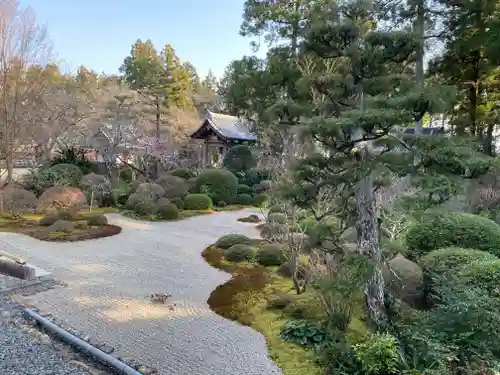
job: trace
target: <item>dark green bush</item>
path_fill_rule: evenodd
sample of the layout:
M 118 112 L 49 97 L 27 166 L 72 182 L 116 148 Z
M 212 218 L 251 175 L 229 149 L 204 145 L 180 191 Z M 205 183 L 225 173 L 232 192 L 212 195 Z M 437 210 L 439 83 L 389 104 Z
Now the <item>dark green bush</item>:
M 376 333 L 367 335 L 363 342 L 353 346 L 356 358 L 360 363 L 364 374 L 369 375 L 392 374 L 399 373 L 398 368 L 400 364 L 400 354 L 396 337 L 386 333 L 381 334 Z
M 411 258 L 416 259 L 436 249 L 456 246 L 456 247 L 477 249 L 489 252 L 495 255 L 500 255 L 500 226 L 489 219 L 470 214 L 459 212 L 452 212 L 448 213 L 435 213 L 426 215 L 417 223 L 411 226 L 406 235 L 406 242 L 409 250 L 408 254 Z
M 257 161 L 251 150 L 248 146 L 244 145 L 238 145 L 231 147 L 225 155 L 223 161 L 223 166 L 229 170 L 234 172 L 247 171 L 251 169 L 257 165 Z
M 251 246 L 244 244 L 237 244 L 232 246 L 224 252 L 224 257 L 229 261 L 234 262 L 238 262 L 247 261 L 253 258 L 254 250 Z
M 229 234 L 224 236 L 223 236 L 218 239 L 215 244 L 216 247 L 224 249 L 227 249 L 234 245 L 239 244 L 244 244 L 248 245 L 252 243 L 252 240 L 246 236 L 238 234 Z
M 209 210 L 212 208 L 213 204 L 211 198 L 206 194 L 189 194 L 185 197 L 184 201 L 185 205 L 185 209 L 190 210 Z
M 466 249 L 455 247 L 450 247 L 432 251 L 419 259 L 419 264 L 423 269 L 426 274 L 431 275 L 443 276 L 450 275 L 456 275 L 456 272 L 472 263 L 486 261 L 495 260 L 499 259 L 496 256 L 484 251 L 473 249 Z
M 283 294 L 279 293 L 281 294 L 274 295 L 268 300 L 267 305 L 268 308 L 271 309 L 281 310 L 285 308 L 291 303 L 293 302 L 293 297 L 288 294 Z
M 295 321 L 290 321 L 286 322 L 284 327 L 280 334 L 283 340 L 293 342 L 301 346 L 308 348 L 312 348 L 325 343 L 331 339 L 326 329 L 317 323 L 309 322 L 305 320 L 299 320 Z
M 183 210 L 185 205 L 184 200 L 180 198 L 176 197 L 178 198 L 173 198 L 169 201 L 173 204 L 177 206 L 179 210 Z
M 75 165 L 71 164 L 57 164 L 50 167 L 50 171 L 56 176 L 56 180 L 54 185 L 61 186 L 68 186 L 77 187 L 82 179 L 83 175 L 82 171 Z
M 169 172 L 170 175 L 182 178 L 186 180 L 188 180 L 196 176 L 194 172 L 194 171 L 191 170 L 187 168 L 178 168 Z
M 268 216 L 268 222 L 271 223 L 286 224 L 287 222 L 287 217 L 285 214 L 276 212 L 274 213 L 270 213 Z
M 265 194 L 261 193 L 262 194 L 256 194 L 253 199 L 253 205 L 257 207 L 266 207 L 269 201 L 269 197 Z
M 280 266 L 284 261 L 283 250 L 278 246 L 272 245 L 270 246 L 262 246 L 256 254 L 257 263 L 263 266 Z
M 285 205 L 281 204 L 276 204 L 269 207 L 269 214 L 276 213 L 286 213 L 286 209 Z
M 132 183 L 133 179 L 133 170 L 130 168 L 123 168 L 125 169 L 121 169 L 119 173 L 119 179 L 123 181 L 128 183 Z
M 224 201 L 229 202 L 236 195 L 237 191 L 238 180 L 236 176 L 228 170 L 222 169 L 207 169 L 200 173 L 196 180 L 196 189 L 198 193 L 205 193 L 211 197 L 214 202 Z
M 238 184 L 237 187 L 237 194 L 248 194 L 248 195 L 252 194 L 252 188 L 246 185 L 242 184 Z
M 53 214 L 49 214 L 45 215 L 39 220 L 38 224 L 41 226 L 47 226 L 47 227 L 53 224 L 60 219 L 58 217 L 55 213 Z
M 171 203 L 163 203 L 165 204 L 157 205 L 156 214 L 157 218 L 165 220 L 174 220 L 179 218 L 180 213 L 179 208 L 175 205 Z
M 493 297 L 500 297 L 500 258 L 495 260 L 485 261 L 472 263 L 462 269 L 459 276 L 461 280 L 471 287 L 479 288 L 488 291 Z
M 135 213 L 141 216 L 146 216 L 154 214 L 156 211 L 156 203 L 150 200 L 144 200 L 146 201 L 141 201 L 135 204 L 134 209 L 133 209 Z
M 253 201 L 252 197 L 248 194 L 239 194 L 235 196 L 232 201 L 234 204 L 245 205 L 251 205 Z
M 133 193 L 127 198 L 126 207 L 127 209 L 131 210 L 135 210 L 135 206 L 139 203 L 144 202 L 150 202 L 154 203 L 154 202 L 149 195 L 145 195 L 138 193 Z
M 227 205 L 226 201 L 221 201 L 217 202 L 217 207 L 226 207 Z
M 86 218 L 87 225 L 92 226 L 103 226 L 109 223 L 107 219 L 106 216 L 105 216 L 101 214 L 92 214 Z

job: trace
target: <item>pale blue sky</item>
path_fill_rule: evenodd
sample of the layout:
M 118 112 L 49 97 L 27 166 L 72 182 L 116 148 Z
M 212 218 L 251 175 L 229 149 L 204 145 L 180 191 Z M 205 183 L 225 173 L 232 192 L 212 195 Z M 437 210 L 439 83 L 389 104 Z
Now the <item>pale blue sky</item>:
M 80 64 L 99 72 L 116 73 L 124 58 L 129 54 L 131 46 L 138 38 L 146 39 L 150 38 L 159 50 L 166 43 L 172 44 L 181 59 L 192 61 L 200 75 L 205 75 L 210 67 L 219 78 L 230 60 L 241 58 L 244 54 L 252 54 L 248 39 L 242 37 L 238 34 L 241 21 L 244 0 L 21 0 L 21 6 L 30 6 L 35 12 L 39 22 L 47 25 L 58 59 L 63 60 L 66 69 L 75 70 Z

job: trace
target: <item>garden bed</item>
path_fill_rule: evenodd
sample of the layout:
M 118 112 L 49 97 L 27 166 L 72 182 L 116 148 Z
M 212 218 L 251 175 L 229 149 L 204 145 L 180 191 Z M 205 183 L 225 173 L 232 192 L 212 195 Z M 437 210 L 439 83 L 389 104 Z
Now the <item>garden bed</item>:
M 281 331 L 293 312 L 268 308 L 268 301 L 276 297 L 286 296 L 293 300 L 297 307 L 296 314 L 316 315 L 319 301 L 311 301 L 311 295 L 306 293 L 298 296 L 294 293 L 291 279 L 284 278 L 275 273 L 275 267 L 265 267 L 247 262 L 235 263 L 224 260 L 224 250 L 211 246 L 203 251 L 202 256 L 212 266 L 232 274 L 234 276 L 227 282 L 217 287 L 211 294 L 208 300 L 208 304 L 213 311 L 222 316 L 250 327 L 263 334 L 267 342 L 270 357 L 283 371 L 284 375 L 321 374 L 323 370 L 316 362 L 313 352 L 290 342 L 284 341 L 280 336 Z M 258 246 L 265 242 L 261 240 L 253 240 L 253 245 Z
M 43 226 L 39 224 L 39 220 L 44 216 L 40 214 L 26 214 L 13 216 L 5 214 L 0 216 L 0 232 L 10 232 L 24 234 L 40 240 L 52 242 L 70 242 L 87 240 L 112 236 L 120 233 L 122 229 L 119 226 L 107 224 L 99 225 L 87 225 L 86 217 L 97 214 L 98 210 L 91 212 L 85 211 L 78 214 L 78 219 L 72 222 L 73 228 L 69 231 L 53 231 L 50 226 Z

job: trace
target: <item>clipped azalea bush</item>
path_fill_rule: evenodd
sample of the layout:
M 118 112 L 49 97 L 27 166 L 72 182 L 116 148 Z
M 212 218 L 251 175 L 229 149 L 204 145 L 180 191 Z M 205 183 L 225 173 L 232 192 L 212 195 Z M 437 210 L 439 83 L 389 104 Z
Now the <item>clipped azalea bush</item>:
M 185 205 L 184 200 L 181 198 L 178 197 L 170 199 L 170 202 L 176 206 L 177 206 L 179 210 L 183 210 Z
M 423 269 L 426 274 L 439 276 L 454 275 L 463 268 L 471 263 L 495 260 L 499 259 L 494 255 L 484 251 L 475 249 L 467 249 L 456 247 L 449 247 L 431 251 L 419 259 L 419 264 Z
M 283 251 L 281 247 L 270 244 L 269 246 L 265 245 L 260 248 L 257 252 L 255 256 L 258 263 L 263 266 L 279 266 L 283 264 L 285 260 L 283 255 Z
M 153 199 L 152 199 L 150 195 L 146 195 L 138 193 L 132 193 L 128 198 L 125 207 L 130 210 L 135 210 L 135 206 L 139 203 L 148 202 L 155 203 Z
M 34 193 L 30 191 L 21 188 L 8 186 L 8 187 L 1 191 L 0 192 L 0 196 L 2 200 L 3 208 L 3 212 L 16 213 L 26 213 L 35 211 L 37 207 L 38 200 Z
M 251 239 L 244 235 L 236 234 L 230 234 L 223 236 L 218 239 L 215 244 L 216 247 L 223 249 L 227 249 L 237 244 L 244 244 L 249 245 L 253 242 L 252 241 Z
M 133 211 L 137 214 L 141 216 L 147 216 L 155 214 L 157 210 L 157 206 L 156 203 L 150 200 L 145 200 L 139 202 L 135 204 Z
M 488 291 L 493 297 L 500 297 L 500 258 L 495 260 L 493 260 L 471 263 L 463 268 L 459 275 L 460 279 L 468 286 L 475 287 Z
M 88 226 L 103 226 L 108 224 L 108 221 L 105 215 L 99 214 L 93 214 L 88 216 L 87 215 L 86 221 Z
M 181 198 L 188 193 L 189 185 L 183 178 L 172 175 L 162 175 L 154 182 L 158 185 L 162 187 L 164 191 L 162 196 L 170 199 L 175 198 Z
M 185 209 L 190 210 L 209 210 L 211 209 L 213 205 L 212 200 L 207 194 L 189 194 L 185 197 L 184 201 L 184 205 Z
M 67 187 L 58 186 L 47 189 L 40 197 L 37 206 L 37 210 L 41 212 L 58 211 L 63 209 L 70 210 L 68 209 L 78 210 L 87 206 L 87 201 L 84 193 L 80 189 L 72 187 Z
M 408 254 L 411 258 L 416 259 L 436 249 L 448 247 L 456 247 L 477 249 L 489 252 L 495 255 L 500 255 L 500 226 L 493 221 L 483 217 L 467 213 L 459 212 L 448 212 L 444 213 L 434 213 L 426 215 L 418 222 L 412 225 L 409 229 L 406 236 L 406 243 L 408 247 Z
M 224 256 L 228 261 L 235 262 L 240 262 L 247 261 L 252 259 L 254 253 L 254 249 L 250 246 L 245 244 L 236 244 L 224 251 Z
M 252 188 L 247 185 L 243 184 L 238 184 L 237 187 L 237 194 L 248 194 L 248 195 L 252 194 Z
M 164 197 L 165 193 L 165 192 L 162 186 L 158 184 L 154 183 L 141 183 L 137 188 L 135 192 L 136 193 L 143 196 L 143 197 L 148 198 L 153 201 L 157 201 L 159 198 Z
M 269 214 L 267 219 L 269 223 L 287 224 L 287 217 L 285 214 L 277 212 L 273 213 L 271 213 Z
M 52 173 L 53 173 L 55 181 L 54 182 L 55 185 L 66 186 L 71 186 L 75 187 L 78 186 L 83 176 L 82 171 L 75 165 L 71 164 L 67 164 L 61 163 L 63 164 L 57 164 L 49 168 Z
M 256 194 L 253 199 L 253 205 L 257 207 L 262 207 L 262 208 L 266 207 L 269 201 L 269 196 L 263 193 L 259 193 L 261 194 Z
M 252 205 L 253 200 L 251 196 L 248 194 L 243 193 L 235 196 L 232 201 L 234 204 L 245 205 Z
M 196 180 L 196 191 L 200 193 L 205 193 L 211 197 L 212 201 L 216 202 L 223 201 L 230 202 L 237 193 L 238 178 L 233 173 L 225 169 L 207 169 L 200 173 Z
M 175 169 L 168 172 L 168 173 L 173 176 L 179 177 L 185 180 L 188 180 L 196 176 L 195 172 L 187 168 L 177 168 Z
M 156 211 L 156 215 L 159 219 L 168 220 L 173 220 L 178 219 L 180 215 L 180 211 L 178 207 L 175 205 L 171 203 L 164 203 L 160 205 L 157 205 Z

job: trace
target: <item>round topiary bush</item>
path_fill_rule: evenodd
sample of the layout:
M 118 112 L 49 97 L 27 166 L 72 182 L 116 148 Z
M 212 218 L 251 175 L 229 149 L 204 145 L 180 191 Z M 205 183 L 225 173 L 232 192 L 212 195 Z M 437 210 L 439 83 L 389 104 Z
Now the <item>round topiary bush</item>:
M 285 260 L 283 254 L 281 247 L 272 244 L 270 245 L 265 245 L 260 248 L 256 254 L 257 263 L 263 266 L 278 266 L 282 265 Z
M 175 205 L 171 203 L 168 203 L 160 205 L 157 206 L 156 215 L 159 219 L 168 220 L 174 220 L 179 218 L 180 214 L 179 208 Z
M 213 204 L 211 199 L 208 195 L 204 194 L 189 194 L 185 197 L 184 201 L 185 207 L 188 210 L 209 210 L 212 208 Z
M 184 200 L 182 198 L 176 197 L 177 198 L 173 198 L 169 201 L 173 204 L 180 210 L 183 210 L 185 205 Z
M 252 192 L 252 188 L 244 184 L 238 184 L 237 187 L 237 194 L 246 194 L 250 195 Z
M 179 177 L 185 180 L 188 180 L 196 176 L 194 172 L 194 171 L 191 170 L 187 168 L 178 168 L 168 172 L 170 175 L 174 176 Z
M 35 211 L 37 207 L 38 200 L 34 193 L 30 191 L 20 188 L 8 186 L 8 187 L 1 191 L 0 190 L 0 195 L 2 200 L 3 206 L 3 211 L 10 213 L 26 213 Z
M 237 244 L 243 244 L 250 245 L 252 242 L 252 240 L 246 236 L 238 234 L 230 234 L 223 236 L 218 239 L 215 244 L 216 247 L 223 249 L 227 249 Z
M 38 222 L 38 225 L 47 227 L 53 224 L 57 221 L 59 220 L 59 219 L 56 213 L 51 213 L 53 214 L 48 214 L 43 216 Z
M 406 237 L 406 242 L 409 250 L 408 255 L 415 260 L 435 249 L 457 246 L 456 247 L 477 249 L 489 252 L 495 255 L 500 255 L 500 226 L 489 219 L 471 214 L 459 212 L 450 212 L 448 213 L 434 213 L 426 216 L 419 222 L 411 226 L 408 231 Z
M 269 201 L 269 197 L 265 194 L 261 193 L 262 194 L 256 194 L 253 199 L 253 205 L 257 207 L 262 207 L 262 208 L 266 207 Z
M 281 204 L 276 204 L 269 207 L 269 214 L 276 213 L 286 213 L 286 209 L 285 205 Z
M 44 212 L 58 211 L 62 209 L 69 210 L 69 209 L 76 210 L 80 210 L 87 206 L 87 201 L 85 195 L 80 189 L 72 187 L 67 187 L 57 186 L 48 189 L 40 196 L 37 207 L 37 211 Z
M 262 180 L 259 184 L 264 190 L 268 190 L 270 189 L 272 185 L 272 181 L 270 180 Z
M 277 213 L 271 213 L 269 214 L 267 219 L 269 223 L 273 223 L 286 224 L 287 222 L 287 217 L 285 214 L 276 212 Z
M 230 202 L 237 192 L 238 179 L 234 174 L 227 170 L 223 169 L 207 169 L 200 173 L 196 180 L 196 190 L 200 193 L 205 193 L 211 197 L 212 201 L 216 202 L 223 201 Z
M 226 260 L 233 262 L 238 262 L 247 261 L 253 258 L 254 250 L 251 246 L 243 244 L 237 244 L 232 246 L 224 252 L 224 256 Z
M 158 184 L 154 183 L 141 183 L 137 188 L 135 192 L 141 195 L 147 199 L 149 198 L 150 200 L 157 201 L 157 200 L 165 195 L 165 192 L 162 186 Z
M 459 275 L 459 277 L 467 286 L 480 288 L 489 292 L 493 297 L 500 297 L 500 259 L 473 263 L 463 268 Z
M 105 215 L 101 214 L 92 214 L 86 218 L 87 225 L 92 226 L 103 226 L 108 224 L 108 221 Z
M 226 207 L 227 205 L 228 204 L 224 201 L 219 201 L 216 206 L 219 207 Z
M 155 183 L 162 187 L 164 191 L 163 196 L 170 199 L 175 198 L 180 198 L 184 196 L 188 193 L 189 186 L 187 182 L 183 178 L 171 175 L 163 175 L 158 178 Z
M 109 180 L 104 176 L 93 173 L 91 173 L 84 176 L 83 177 L 79 185 L 86 195 L 89 203 L 91 199 L 99 205 L 100 205 L 105 201 L 107 197 L 111 195 L 111 184 Z
M 231 147 L 228 151 L 224 156 L 223 163 L 224 167 L 234 172 L 248 171 L 256 166 L 257 161 L 251 150 L 248 146 L 244 145 L 238 145 Z
M 496 256 L 484 251 L 473 249 L 466 249 L 455 247 L 450 247 L 432 251 L 419 259 L 419 264 L 423 269 L 426 274 L 431 275 L 443 276 L 448 275 L 454 275 L 463 268 L 471 263 L 495 260 L 499 259 Z
M 69 233 L 74 230 L 74 224 L 71 222 L 63 220 L 58 220 L 46 228 L 50 232 L 58 232 Z
M 133 210 L 137 214 L 141 216 L 146 216 L 151 215 L 155 213 L 157 208 L 156 203 L 150 200 L 144 200 L 146 201 L 141 201 L 136 203 Z
M 233 202 L 234 204 L 245 205 L 252 205 L 253 200 L 251 196 L 248 194 L 238 194 L 233 198 Z
M 66 164 L 57 164 L 51 167 L 50 166 L 50 170 L 55 176 L 55 181 L 54 181 L 57 185 L 66 186 L 71 186 L 76 187 L 80 182 L 83 176 L 82 172 L 76 165 L 70 164 Z
M 131 210 L 135 210 L 135 206 L 139 203 L 147 202 L 150 203 L 155 203 L 152 199 L 152 197 L 148 195 L 145 195 L 137 193 L 134 193 L 129 196 L 125 205 L 127 209 Z

